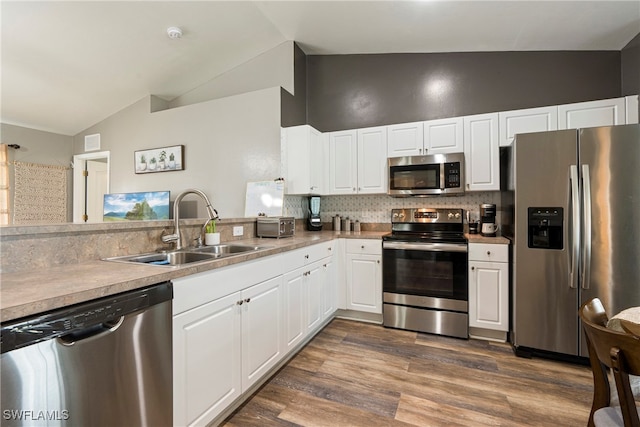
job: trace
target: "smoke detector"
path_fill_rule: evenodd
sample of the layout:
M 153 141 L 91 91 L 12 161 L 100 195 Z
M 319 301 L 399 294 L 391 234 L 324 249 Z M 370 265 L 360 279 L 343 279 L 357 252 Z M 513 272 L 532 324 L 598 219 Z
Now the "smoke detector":
M 169 38 L 174 39 L 178 39 L 182 37 L 182 31 L 180 28 L 176 27 L 169 27 L 167 30 L 167 34 Z

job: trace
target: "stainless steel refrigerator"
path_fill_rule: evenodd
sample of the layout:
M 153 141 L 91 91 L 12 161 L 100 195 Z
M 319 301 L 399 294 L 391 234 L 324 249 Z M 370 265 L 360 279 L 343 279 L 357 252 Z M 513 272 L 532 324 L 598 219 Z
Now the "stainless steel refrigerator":
M 640 306 L 640 124 L 516 135 L 512 151 L 513 203 L 511 214 L 505 214 L 513 229 L 512 342 L 517 354 L 524 355 L 539 350 L 573 356 L 588 356 L 578 315 L 578 309 L 582 303 L 594 297 L 601 299 L 609 316 L 631 306 Z

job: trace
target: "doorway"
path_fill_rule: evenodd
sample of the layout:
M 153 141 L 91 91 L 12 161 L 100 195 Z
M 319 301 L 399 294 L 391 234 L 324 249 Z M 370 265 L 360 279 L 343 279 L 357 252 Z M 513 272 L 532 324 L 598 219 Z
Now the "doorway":
M 74 155 L 73 188 L 73 223 L 94 223 L 103 221 L 103 195 L 109 193 L 110 173 L 110 151 Z

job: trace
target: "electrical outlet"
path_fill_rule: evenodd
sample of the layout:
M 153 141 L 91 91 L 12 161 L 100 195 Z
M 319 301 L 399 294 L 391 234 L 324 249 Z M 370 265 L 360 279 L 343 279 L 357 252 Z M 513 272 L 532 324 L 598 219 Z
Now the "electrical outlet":
M 234 226 L 233 229 L 233 236 L 243 236 L 244 232 L 243 230 L 243 226 Z

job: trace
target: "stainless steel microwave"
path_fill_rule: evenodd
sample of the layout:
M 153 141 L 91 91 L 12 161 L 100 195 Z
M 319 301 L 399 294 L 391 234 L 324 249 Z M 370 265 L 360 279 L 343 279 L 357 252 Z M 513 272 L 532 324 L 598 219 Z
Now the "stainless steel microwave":
M 388 158 L 389 178 L 388 194 L 397 197 L 438 195 L 459 195 L 464 194 L 464 153 L 459 153 L 428 155 L 392 158 Z

